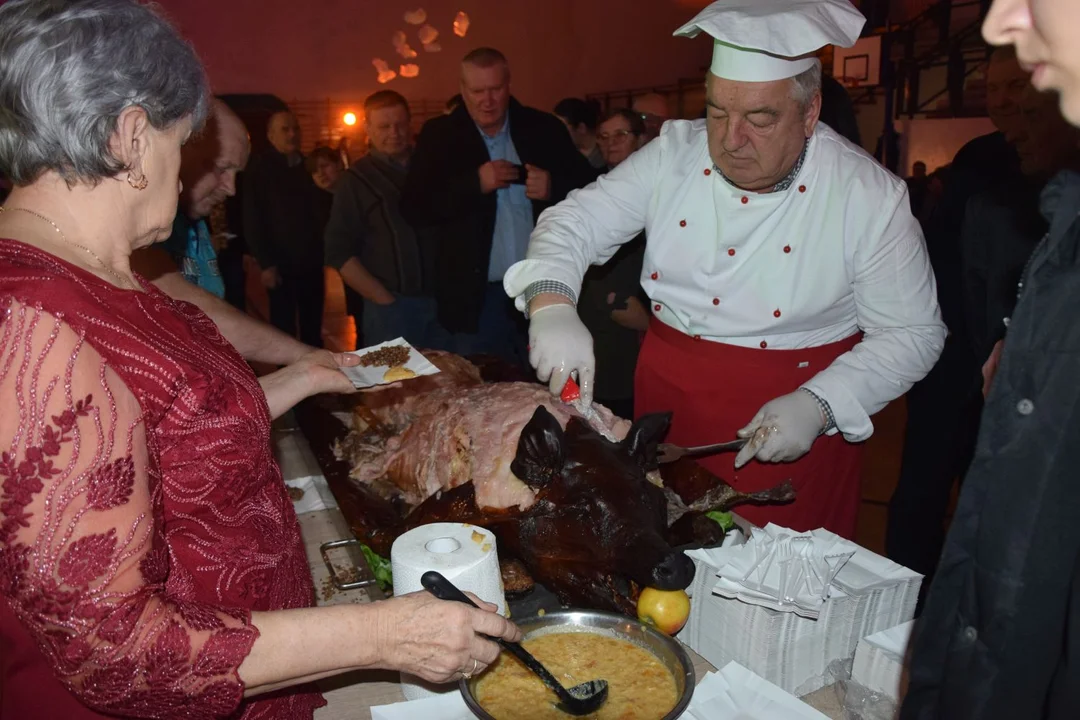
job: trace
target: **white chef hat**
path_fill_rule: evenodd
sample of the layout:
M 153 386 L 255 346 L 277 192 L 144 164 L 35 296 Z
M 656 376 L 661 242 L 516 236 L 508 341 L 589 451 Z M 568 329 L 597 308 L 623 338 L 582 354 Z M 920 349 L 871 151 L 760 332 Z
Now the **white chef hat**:
M 858 38 L 865 21 L 864 16 L 847 0 L 716 0 L 675 32 L 675 36 L 696 37 L 702 30 L 714 38 L 714 51 L 710 71 L 716 76 L 735 81 L 757 82 L 772 81 L 793 77 L 813 67 L 819 61 L 809 54 L 829 44 L 850 48 Z

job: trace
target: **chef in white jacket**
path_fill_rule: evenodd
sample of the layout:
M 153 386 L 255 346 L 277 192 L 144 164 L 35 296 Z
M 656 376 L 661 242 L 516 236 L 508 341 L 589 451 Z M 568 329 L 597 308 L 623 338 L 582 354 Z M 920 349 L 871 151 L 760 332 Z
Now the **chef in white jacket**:
M 940 354 L 946 333 L 938 308 L 934 278 L 918 223 L 911 214 L 905 185 L 862 150 L 819 122 L 821 65 L 811 54 L 827 44 L 852 46 L 866 20 L 845 0 L 718 0 L 675 33 L 692 37 L 704 31 L 714 38 L 714 53 L 706 85 L 707 119 L 666 122 L 660 136 L 609 173 L 540 215 L 526 257 L 505 274 L 505 290 L 530 317 L 530 361 L 555 394 L 576 373 L 587 400 L 594 371 L 592 340 L 573 307 L 587 266 L 604 262 L 644 228 L 648 237 L 642 279 L 654 317 L 640 356 L 635 385 L 635 414 L 674 411 L 669 440 L 687 446 L 750 437 L 735 460 L 717 455 L 701 463 L 742 490 L 754 491 L 791 478 L 798 496 L 790 506 L 740 508 L 753 523 L 775 522 L 801 531 L 822 527 L 852 538 L 860 499 L 861 443 L 874 431 L 870 417 L 928 373 Z

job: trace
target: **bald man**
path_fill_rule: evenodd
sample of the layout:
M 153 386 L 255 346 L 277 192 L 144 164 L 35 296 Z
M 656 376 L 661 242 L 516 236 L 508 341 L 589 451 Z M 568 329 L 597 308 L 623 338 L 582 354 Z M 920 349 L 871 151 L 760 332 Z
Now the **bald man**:
M 215 100 L 205 129 L 182 148 L 180 176 L 183 186 L 172 234 L 165 242 L 135 252 L 131 259 L 133 269 L 149 279 L 161 290 L 172 298 L 192 303 L 198 307 L 217 324 L 220 332 L 247 360 L 277 365 L 289 365 L 315 349 L 231 306 L 223 300 L 224 290 L 206 220 L 215 207 L 236 192 L 236 176 L 246 166 L 250 150 L 248 133 L 242 121 L 221 100 Z
M 316 201 L 318 190 L 306 169 L 300 149 L 301 134 L 297 119 L 289 110 L 274 113 L 268 122 L 267 137 L 270 146 L 253 157 L 244 175 L 244 190 L 242 194 L 244 236 L 249 250 L 261 268 L 260 278 L 269 295 L 271 324 L 313 346 L 321 346 L 324 296 L 323 227 Z

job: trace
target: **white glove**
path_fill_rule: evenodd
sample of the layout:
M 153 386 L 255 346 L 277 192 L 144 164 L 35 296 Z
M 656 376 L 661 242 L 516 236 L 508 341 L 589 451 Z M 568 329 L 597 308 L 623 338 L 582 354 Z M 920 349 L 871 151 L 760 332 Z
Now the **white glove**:
M 748 425 L 737 432 L 739 438 L 752 438 L 739 452 L 735 459 L 735 469 L 742 468 L 752 457 L 763 462 L 792 462 L 806 454 L 825 426 L 826 420 L 817 400 L 809 392 L 798 390 L 792 393 L 771 400 L 760 409 Z
M 576 308 L 571 304 L 559 303 L 542 308 L 530 314 L 529 341 L 529 360 L 541 382 L 548 382 L 551 393 L 558 398 L 572 372 L 576 372 L 582 401 L 587 405 L 591 404 L 595 366 L 592 337 L 581 321 Z

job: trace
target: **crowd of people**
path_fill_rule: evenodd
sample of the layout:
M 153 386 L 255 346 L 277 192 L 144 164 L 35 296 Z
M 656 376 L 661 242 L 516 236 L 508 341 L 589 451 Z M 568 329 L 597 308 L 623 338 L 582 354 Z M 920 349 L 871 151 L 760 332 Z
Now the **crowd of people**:
M 749 521 L 855 535 L 864 442 L 878 410 L 906 393 L 908 420 L 900 482 L 889 506 L 889 556 L 928 577 L 903 718 L 1075 717 L 1080 710 L 1080 533 L 1076 528 L 1073 309 L 1080 202 L 1080 71 L 1076 9 L 1066 0 L 996 0 L 986 21 L 988 110 L 997 131 L 969 142 L 945 169 L 900 180 L 861 149 L 851 101 L 812 53 L 856 42 L 865 20 L 846 0 L 791 2 L 767 22 L 739 22 L 754 0 L 715 1 L 676 33 L 714 38 L 703 120 L 673 119 L 665 97 L 648 94 L 608 113 L 583 98 L 565 98 L 547 113 L 512 96 L 510 62 L 496 48 L 475 48 L 460 61 L 460 93 L 414 137 L 408 100 L 390 89 L 372 93 L 363 104 L 366 153 L 353 157 L 327 146 L 302 155 L 299 122 L 286 108 L 268 118 L 265 150 L 253 153 L 249 129 L 224 99 L 214 98 L 195 51 L 154 8 L 131 0 L 8 1 L 0 10 L 0 171 L 0 404 L 0 645 L 0 717 L 199 716 L 308 717 L 321 700 L 309 682 L 353 668 L 393 668 L 441 683 L 479 673 L 498 656 L 492 638 L 519 639 L 520 631 L 487 604 L 477 610 L 416 593 L 369 605 L 316 608 L 295 514 L 270 449 L 270 422 L 310 395 L 355 391 L 341 370 L 358 358 L 322 349 L 326 266 L 340 273 L 361 345 L 396 339 L 531 370 L 556 395 L 575 377 L 585 402 L 599 402 L 623 416 L 675 411 L 668 440 L 685 446 L 743 437 L 742 451 L 701 461 L 744 493 L 793 479 L 799 498 L 787 507 L 744 509 Z M 269 323 L 245 313 L 244 252 L 269 297 Z M 956 477 L 964 478 L 959 505 L 946 536 L 948 503 Z M 214 232 L 227 201 L 239 208 L 226 223 L 226 249 Z M 257 378 L 249 362 L 278 368 Z

